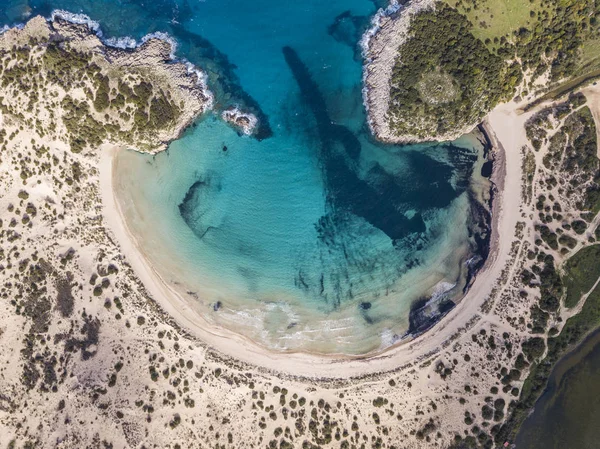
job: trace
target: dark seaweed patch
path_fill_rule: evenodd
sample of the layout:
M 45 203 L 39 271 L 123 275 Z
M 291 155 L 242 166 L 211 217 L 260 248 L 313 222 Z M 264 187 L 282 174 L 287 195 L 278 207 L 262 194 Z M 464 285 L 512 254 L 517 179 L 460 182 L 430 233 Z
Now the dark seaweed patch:
M 335 40 L 348 46 L 354 49 L 354 58 L 358 61 L 361 57 L 361 52 L 360 48 L 357 44 L 366 30 L 370 23 L 370 18 L 367 16 L 361 16 L 353 15 L 349 9 L 336 17 L 331 25 L 328 26 L 328 34 L 334 38 Z
M 407 331 L 407 335 L 416 336 L 428 330 L 434 325 L 447 313 L 456 305 L 452 300 L 442 300 L 441 302 L 434 304 L 429 304 L 429 298 L 424 298 L 412 303 L 409 315 L 409 330 Z

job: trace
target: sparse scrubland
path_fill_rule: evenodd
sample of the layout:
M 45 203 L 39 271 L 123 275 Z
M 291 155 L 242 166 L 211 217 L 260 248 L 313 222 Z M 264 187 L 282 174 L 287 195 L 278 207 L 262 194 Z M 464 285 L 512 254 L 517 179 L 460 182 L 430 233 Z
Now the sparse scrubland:
M 364 375 L 347 376 L 341 360 L 333 361 L 338 377 L 264 369 L 259 351 L 253 354 L 257 364 L 244 363 L 220 352 L 184 328 L 163 310 L 164 298 L 151 295 L 134 270 L 106 216 L 106 193 L 101 190 L 101 163 L 110 147 L 125 145 L 144 151 L 162 150 L 206 106 L 209 98 L 185 67 L 164 63 L 165 44 L 152 41 L 134 52 L 106 54 L 106 49 L 82 27 L 33 19 L 22 31 L 13 30 L 0 37 L 0 322 L 0 434 L 9 448 L 348 448 L 493 448 L 512 442 L 518 427 L 543 389 L 553 363 L 600 322 L 600 297 L 596 269 L 587 265 L 597 252 L 600 178 L 596 129 L 600 91 L 596 86 L 555 102 L 506 116 L 516 137 L 490 134 L 497 159 L 493 180 L 499 185 L 494 204 L 502 206 L 502 215 L 496 218 L 492 256 L 462 304 L 456 305 L 462 321 L 451 314 L 436 328 L 403 346 L 410 358 L 393 350 L 364 364 Z M 455 74 L 456 65 L 440 66 L 437 62 L 412 78 L 416 91 L 430 92 L 429 107 L 456 102 L 467 79 Z M 491 68 L 495 67 L 495 47 L 467 36 L 458 48 L 489 52 Z M 285 364 L 286 354 L 269 354 L 264 357 Z M 50 26 L 66 39 L 48 40 Z M 506 96 L 503 86 L 492 87 L 493 95 Z M 470 60 L 473 70 L 489 70 Z M 466 106 L 476 116 L 479 110 Z
M 41 136 L 50 139 L 60 137 L 60 124 L 64 125 L 64 134 L 73 152 L 80 152 L 89 148 L 96 148 L 107 140 L 117 145 L 134 146 L 141 151 L 153 152 L 166 148 L 165 143 L 177 136 L 176 132 L 192 121 L 210 102 L 208 95 L 202 88 L 195 74 L 189 72 L 184 64 L 175 64 L 162 70 L 154 70 L 155 62 L 169 60 L 170 44 L 157 40 L 152 40 L 145 44 L 143 60 L 137 55 L 104 47 L 96 36 L 88 32 L 86 28 L 74 29 L 64 22 L 56 21 L 50 29 L 38 20 L 11 47 L 5 44 L 0 50 L 1 80 L 5 98 L 10 95 L 11 102 L 2 102 L 2 111 L 25 123 L 25 112 L 37 112 L 35 121 L 26 124 L 34 127 Z
M 596 126 L 583 94 L 570 95 L 567 100 L 542 109 L 526 121 L 525 130 L 531 145 L 526 151 L 533 157 L 524 159 L 524 171 L 532 172 L 532 190 L 538 199 L 524 196 L 524 204 L 530 204 L 534 243 L 528 250 L 520 272 L 520 285 L 516 283 L 515 297 L 526 298 L 533 294 L 538 301 L 531 306 L 529 321 L 514 317 L 513 322 L 527 325 L 533 335 L 522 344 L 523 357 L 517 360 L 516 370 L 531 365 L 530 372 L 523 386 L 518 400 L 511 404 L 509 418 L 498 432 L 497 441 L 512 440 L 524 420 L 545 388 L 552 369 L 558 360 L 599 326 L 600 291 L 597 285 L 600 275 L 597 262 L 600 255 L 600 246 L 596 243 L 599 210 L 597 199 L 600 175 Z M 595 101 L 590 107 L 598 108 Z

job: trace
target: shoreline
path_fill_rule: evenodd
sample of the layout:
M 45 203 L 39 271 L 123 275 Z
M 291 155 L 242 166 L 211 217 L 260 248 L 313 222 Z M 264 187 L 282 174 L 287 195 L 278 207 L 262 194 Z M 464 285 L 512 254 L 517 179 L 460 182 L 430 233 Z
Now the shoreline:
M 397 135 L 390 130 L 388 118 L 388 111 L 391 100 L 390 96 L 391 80 L 399 46 L 406 42 L 410 28 L 412 16 L 428 9 L 434 10 L 436 6 L 436 0 L 409 0 L 402 5 L 396 0 L 389 0 L 389 7 L 379 9 L 371 21 L 371 25 L 364 34 L 359 43 L 363 59 L 362 80 L 362 95 L 369 129 L 374 137 L 381 142 L 391 144 L 404 144 L 453 141 L 479 127 L 480 123 L 472 123 L 465 125 L 460 129 L 440 135 L 428 135 L 424 137 L 409 134 Z
M 139 42 L 135 39 L 129 36 L 125 36 L 118 38 L 104 38 L 101 28 L 100 23 L 83 14 L 75 13 L 60 9 L 56 9 L 51 12 L 49 17 L 43 17 L 50 24 L 61 21 L 74 25 L 85 26 L 91 34 L 95 35 L 98 39 L 108 50 L 135 51 L 154 39 L 169 45 L 169 63 L 179 63 L 185 65 L 188 75 L 194 74 L 206 100 L 202 113 L 208 112 L 214 108 L 215 99 L 214 95 L 207 85 L 207 74 L 201 69 L 186 59 L 175 56 L 178 46 L 177 41 L 167 33 L 161 32 L 156 32 L 147 34 L 142 37 Z M 182 128 L 181 135 L 185 130 L 194 121 L 192 120 L 186 127 Z M 8 29 L 16 28 L 19 29 L 20 23 Z
M 389 6 L 385 9 L 380 9 L 372 19 L 372 25 L 364 34 L 359 44 L 362 50 L 363 63 L 362 76 L 363 85 L 362 89 L 363 103 L 366 111 L 367 121 L 370 131 L 377 140 L 386 143 L 411 143 L 410 135 L 400 139 L 391 135 L 386 118 L 389 99 L 390 81 L 394 65 L 393 61 L 396 57 L 396 51 L 399 45 L 406 40 L 406 34 L 409 29 L 411 16 L 422 10 L 435 6 L 435 0 L 411 0 L 407 4 L 401 5 L 396 1 L 391 1 Z M 400 15 L 396 19 L 394 15 Z
M 495 130 L 507 117 L 524 119 L 516 116 L 516 104 L 502 105 L 492 113 L 487 126 L 492 132 L 490 137 L 496 144 L 495 151 L 498 156 L 491 179 L 499 192 L 494 198 L 489 256 L 465 296 L 445 315 L 426 331 L 409 341 L 400 341 L 384 349 L 357 356 L 338 354 L 327 355 L 296 351 L 292 352 L 270 350 L 232 331 L 208 323 L 177 293 L 162 280 L 139 249 L 125 222 L 113 188 L 113 164 L 116 148 L 100 152 L 100 179 L 103 214 L 121 247 L 124 254 L 156 302 L 185 329 L 208 345 L 225 355 L 249 364 L 277 372 L 306 377 L 353 378 L 384 371 L 394 371 L 407 364 L 413 364 L 439 351 L 441 346 L 453 337 L 468 322 L 479 315 L 479 309 L 484 304 L 507 261 L 518 215 L 519 202 L 510 201 L 513 195 L 505 195 L 501 187 L 505 182 L 504 177 L 512 178 L 507 184 L 520 189 L 520 158 L 505 158 L 503 153 L 519 154 L 520 145 L 514 146 L 515 139 L 498 139 L 497 135 L 508 134 Z M 513 161 L 507 171 L 506 160 Z M 280 363 L 285 358 L 286 364 Z M 343 366 L 343 374 L 339 369 Z
M 480 126 L 484 133 L 473 138 L 494 143 L 487 158 L 477 160 L 471 186 L 480 204 L 492 203 L 490 215 L 463 207 L 470 229 L 480 235 L 470 239 L 472 250 L 489 243 L 489 257 L 470 261 L 473 267 L 482 265 L 466 294 L 445 315 L 420 335 L 363 355 L 326 354 L 270 349 L 252 337 L 236 334 L 237 327 L 212 322 L 209 314 L 174 281 L 162 258 L 149 257 L 164 250 L 160 240 L 145 240 L 134 222 L 123 218 L 140 203 L 130 201 L 121 181 L 131 173 L 123 170 L 124 140 L 107 134 L 77 153 L 67 136 L 84 137 L 83 127 L 68 128 L 65 113 L 55 122 L 43 118 L 56 109 L 51 96 L 28 95 L 36 107 L 24 109 L 18 93 L 22 84 L 35 85 L 35 74 L 47 73 L 44 60 L 39 60 L 39 72 L 24 71 L 4 88 L 0 121 L 5 127 L 6 156 L 2 162 L 3 208 L 7 211 L 2 236 L 6 244 L 0 269 L 7 297 L 16 299 L 2 303 L 4 318 L 1 328 L 4 389 L 11 394 L 1 400 L 2 438 L 22 442 L 28 439 L 46 448 L 58 441 L 67 448 L 104 441 L 117 447 L 167 446 L 179 441 L 257 448 L 275 436 L 277 447 L 293 447 L 301 442 L 321 446 L 379 441 L 385 446 L 401 443 L 410 448 L 453 447 L 461 435 L 466 443 L 486 439 L 486 446 L 510 443 L 515 439 L 506 432 L 515 407 L 528 405 L 528 383 L 537 381 L 535 368 L 553 363 L 527 349 L 535 336 L 529 323 L 529 307 L 538 303 L 537 290 L 520 279 L 531 250 L 551 251 L 537 241 L 535 206 L 525 192 L 529 182 L 543 194 L 545 170 L 528 181 L 527 155 L 532 149 L 524 126 L 537 109 L 522 113 L 515 101 L 497 106 Z M 585 308 L 600 302 L 598 293 L 590 304 L 589 293 L 579 307 L 554 313 L 547 329 L 556 328 L 561 339 L 569 339 L 569 317 L 598 320 L 597 307 L 588 315 Z M 82 36 L 89 41 L 99 41 L 83 25 L 77 26 L 58 20 L 56 29 L 73 29 L 68 38 Z M 168 61 L 169 47 L 153 39 L 143 50 L 160 50 L 160 59 L 151 54 L 150 65 Z M 176 71 L 188 84 L 172 87 L 186 101 L 186 88 L 199 91 L 181 63 Z M 117 68 L 132 51 L 105 50 Z M 598 227 L 598 215 L 576 243 L 585 246 Z M 180 120 L 159 143 L 166 146 L 187 122 Z M 568 221 L 580 218 L 578 210 L 569 209 L 569 202 L 560 197 Z M 597 127 L 598 95 L 588 97 Z M 72 91 L 50 79 L 49 85 L 64 96 Z M 52 138 L 44 132 L 53 122 L 59 131 Z M 545 147 L 535 155 L 538 165 L 549 149 Z M 151 205 L 156 201 L 152 191 L 143 190 Z M 453 263 L 465 274 L 470 265 Z M 451 230 L 453 222 L 445 220 L 440 227 Z M 199 284 L 200 295 L 213 284 Z M 39 16 L 34 24 L 50 26 Z M 523 353 L 531 363 L 522 368 Z M 151 213 L 145 224 L 156 225 Z M 135 70 L 143 56 L 129 65 Z M 144 141 L 130 143 L 142 149 Z M 483 431 L 471 436 L 475 426 Z M 176 271 L 187 267 L 174 264 Z M 161 79 L 152 77 L 159 87 Z
M 169 63 L 185 65 L 188 75 L 195 75 L 197 84 L 200 88 L 205 99 L 205 103 L 202 112 L 192 119 L 186 126 L 182 128 L 178 138 L 196 121 L 199 115 L 215 110 L 217 116 L 244 135 L 259 139 L 263 139 L 261 127 L 263 125 L 255 113 L 249 109 L 244 109 L 237 106 L 230 106 L 223 109 L 216 107 L 217 102 L 214 92 L 208 87 L 208 73 L 187 59 L 176 55 L 178 44 L 177 40 L 169 33 L 160 31 L 146 34 L 138 40 L 130 36 L 126 36 L 106 38 L 102 32 L 100 23 L 83 13 L 74 13 L 61 9 L 55 9 L 44 19 L 50 24 L 62 21 L 72 25 L 85 27 L 91 35 L 96 36 L 103 46 L 109 51 L 117 51 L 134 52 L 153 40 L 157 40 L 169 46 Z M 28 18 L 25 22 L 6 25 L 0 28 L 0 35 L 13 30 L 21 30 L 32 18 Z M 244 119 L 242 123 L 238 124 L 239 118 Z

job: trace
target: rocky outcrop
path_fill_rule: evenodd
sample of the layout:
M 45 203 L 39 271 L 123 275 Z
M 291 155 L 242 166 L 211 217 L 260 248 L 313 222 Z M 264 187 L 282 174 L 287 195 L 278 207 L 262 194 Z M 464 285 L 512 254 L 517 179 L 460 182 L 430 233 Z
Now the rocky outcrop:
M 256 129 L 258 124 L 258 120 L 256 116 L 250 113 L 243 112 L 239 109 L 234 107 L 235 108 L 229 108 L 222 112 L 221 116 L 223 120 L 229 123 L 236 128 L 240 129 L 245 135 L 253 135 Z
M 368 121 L 371 131 L 379 140 L 392 143 L 404 143 L 413 142 L 420 139 L 410 135 L 398 136 L 390 129 L 388 117 L 388 108 L 390 101 L 390 91 L 393 68 L 395 64 L 399 47 L 407 40 L 412 17 L 420 11 L 434 7 L 435 0 L 412 0 L 409 4 L 386 12 L 380 12 L 374 19 L 372 29 L 368 31 L 363 40 L 363 55 L 365 60 L 363 70 L 363 96 L 368 114 Z
M 50 21 L 40 17 L 32 18 L 24 27 L 11 29 L 0 36 L 0 49 L 8 50 L 14 46 L 30 50 L 40 64 L 33 63 L 47 84 L 62 83 L 48 75 L 44 60 L 45 49 L 56 48 L 61 50 L 52 57 L 64 58 L 65 67 L 74 72 L 74 79 L 80 86 L 61 85 L 66 95 L 77 99 L 81 88 L 97 123 L 105 125 L 109 122 L 118 127 L 119 132 L 109 133 L 108 139 L 111 143 L 132 146 L 142 151 L 154 153 L 166 149 L 168 143 L 179 137 L 183 130 L 201 114 L 212 108 L 214 102 L 212 93 L 208 90 L 203 72 L 187 62 L 174 59 L 172 42 L 154 37 L 144 39 L 143 43 L 132 48 L 119 48 L 106 45 L 100 38 L 98 29 L 89 23 L 74 23 L 64 19 L 59 15 L 54 15 Z M 98 93 L 103 78 L 107 80 L 104 92 L 106 99 L 103 110 L 92 107 Z M 69 58 L 83 58 L 85 65 L 73 68 Z M 122 84 L 127 84 L 124 101 L 119 98 Z M 140 86 L 148 88 L 145 96 L 135 89 Z M 121 115 L 129 108 L 128 120 Z

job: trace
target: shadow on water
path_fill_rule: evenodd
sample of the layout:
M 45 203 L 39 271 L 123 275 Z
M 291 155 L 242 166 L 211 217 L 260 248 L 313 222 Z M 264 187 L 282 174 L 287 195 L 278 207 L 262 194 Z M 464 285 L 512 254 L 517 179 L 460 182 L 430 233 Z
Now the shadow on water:
M 358 61 L 361 60 L 361 49 L 359 43 L 364 33 L 370 25 L 370 16 L 365 16 L 353 15 L 350 10 L 348 10 L 338 15 L 327 29 L 329 35 L 337 41 L 350 47 L 354 50 L 354 59 Z
M 198 205 L 203 203 L 203 195 L 211 186 L 210 178 L 200 179 L 193 183 L 186 193 L 185 197 L 178 206 L 180 214 L 189 227 L 199 239 L 203 239 L 211 231 L 215 229 L 213 226 L 209 226 L 205 227 L 202 222 L 204 212 Z
M 396 247 L 399 259 L 387 267 L 388 282 L 392 283 L 405 272 L 422 264 L 418 252 L 427 246 L 430 238 L 421 211 L 446 209 L 459 195 L 468 190 L 474 162 L 478 157 L 470 150 L 449 144 L 433 145 L 431 149 L 404 149 L 399 152 L 404 164 L 403 173 L 395 173 L 376 162 L 365 172 L 360 172 L 362 142 L 348 127 L 332 122 L 324 96 L 307 67 L 292 47 L 282 47 L 283 56 L 300 90 L 300 98 L 314 118 L 313 125 L 302 132 L 310 133 L 321 168 L 327 211 L 315 224 L 319 248 L 308 263 L 301 257 L 297 260 L 293 282 L 296 288 L 310 297 L 317 297 L 335 309 L 344 301 L 354 299 L 364 283 L 381 271 L 380 261 L 377 257 L 365 256 L 360 248 L 361 244 L 368 245 L 368 239 L 363 241 L 355 227 L 357 217 L 384 233 Z M 205 177 L 192 184 L 179 207 L 180 215 L 197 236 L 202 239 L 214 237 L 220 230 L 207 227 L 203 220 L 203 214 L 210 203 L 211 179 Z M 428 328 L 455 305 L 444 297 L 428 303 L 428 299 L 413 305 L 410 314 L 410 333 L 418 333 Z M 476 206 L 470 208 L 469 230 L 482 254 L 486 254 L 487 210 Z M 364 320 L 371 325 L 381 318 L 381 314 L 372 311 L 370 301 L 362 301 L 357 305 Z M 199 37 L 188 36 L 197 48 L 205 46 L 204 52 L 208 56 L 212 50 Z M 217 54 L 217 59 L 222 58 L 218 66 L 223 68 L 229 64 L 225 57 Z M 438 150 L 447 155 L 448 163 L 434 156 Z M 317 276 L 311 269 L 316 266 L 327 267 Z M 291 121 L 289 126 L 296 131 L 303 124 Z M 485 259 L 485 255 L 474 262 L 473 267 Z M 399 149 L 389 146 L 388 151 L 394 152 Z M 471 197 L 471 203 L 478 205 L 476 199 Z M 235 68 L 229 65 L 230 72 Z
M 107 34 L 106 26 L 110 27 L 111 34 L 124 35 L 129 34 L 138 39 L 149 32 L 158 31 L 166 32 L 176 38 L 180 48 L 177 53 L 185 55 L 188 60 L 208 73 L 209 88 L 215 93 L 217 110 L 236 105 L 256 115 L 259 120 L 259 127 L 254 136 L 260 140 L 272 137 L 272 132 L 268 117 L 261 108 L 257 101 L 244 90 L 235 71 L 236 66 L 230 62 L 227 56 L 208 40 L 197 34 L 186 29 L 185 25 L 194 15 L 192 8 L 187 0 L 177 2 L 173 0 L 155 0 L 151 1 L 129 0 L 123 7 L 121 13 L 124 17 L 114 16 L 107 20 L 102 14 L 94 0 L 78 1 L 76 10 L 68 0 L 49 2 L 32 0 L 29 5 L 33 14 L 49 17 L 54 9 L 61 8 L 81 12 L 100 22 L 103 33 Z M 123 28 L 123 21 L 127 21 L 127 28 Z M 16 20 L 7 20 L 10 24 Z M 0 18 L 4 19 L 1 10 Z M 126 10 L 127 17 L 124 16 Z
M 255 135 L 257 139 L 261 140 L 271 137 L 273 133 L 269 123 L 268 117 L 262 110 L 259 104 L 242 88 L 238 77 L 235 72 L 236 66 L 230 62 L 227 56 L 206 39 L 195 33 L 186 30 L 183 26 L 175 24 L 169 24 L 170 31 L 180 44 L 183 53 L 189 61 L 198 66 L 208 73 L 210 88 L 215 94 L 218 103 L 216 107 L 223 109 L 235 105 L 240 105 L 243 109 L 254 113 L 259 120 L 259 128 Z
M 328 200 L 335 214 L 338 209 L 361 217 L 386 234 L 392 240 L 400 239 L 410 234 L 425 231 L 425 224 L 420 214 L 416 213 L 411 219 L 399 212 L 406 201 L 401 195 L 401 189 L 383 169 L 378 171 L 378 185 L 386 191 L 380 191 L 366 181 L 359 178 L 355 170 L 351 166 L 359 157 L 361 150 L 361 144 L 355 135 L 346 127 L 332 123 L 328 113 L 324 98 L 305 65 L 291 47 L 283 47 L 284 57 L 300 89 L 302 97 L 315 117 L 321 144 L 319 157 L 322 165 Z

